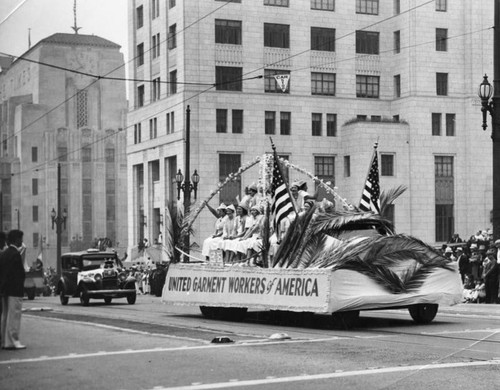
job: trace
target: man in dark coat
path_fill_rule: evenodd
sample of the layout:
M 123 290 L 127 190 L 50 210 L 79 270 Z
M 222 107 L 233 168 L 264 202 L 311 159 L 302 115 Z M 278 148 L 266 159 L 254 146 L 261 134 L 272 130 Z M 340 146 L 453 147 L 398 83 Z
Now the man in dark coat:
M 22 349 L 26 348 L 19 340 L 24 289 L 25 271 L 22 257 L 20 252 L 24 250 L 23 237 L 23 232 L 19 230 L 11 230 L 7 236 L 8 248 L 0 253 L 0 294 L 2 302 L 1 331 L 1 347 L 4 349 Z
M 465 281 L 465 276 L 470 274 L 472 269 L 468 256 L 464 253 L 462 248 L 458 247 L 456 251 L 457 255 L 457 261 L 459 269 L 459 272 L 461 276 L 462 282 L 463 284 Z

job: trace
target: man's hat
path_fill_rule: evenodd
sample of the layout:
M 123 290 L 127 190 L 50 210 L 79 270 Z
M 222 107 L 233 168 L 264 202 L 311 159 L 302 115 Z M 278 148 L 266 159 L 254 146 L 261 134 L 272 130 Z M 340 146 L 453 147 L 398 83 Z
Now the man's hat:
M 227 206 L 223 203 L 221 203 L 217 209 L 218 210 L 223 210 L 227 209 Z
M 457 246 L 456 251 L 463 251 L 462 247 L 458 247 Z
M 232 211 L 234 213 L 236 210 L 234 206 L 235 205 L 230 204 L 232 205 L 229 205 L 226 209 L 226 211 Z
M 445 253 L 453 253 L 453 251 L 451 247 L 447 247 L 445 250 Z
M 494 246 L 499 246 L 500 244 L 500 239 L 496 240 L 494 244 L 496 245 Z
M 256 192 L 258 191 L 257 186 L 255 183 L 252 183 L 248 188 L 248 190 L 252 190 Z

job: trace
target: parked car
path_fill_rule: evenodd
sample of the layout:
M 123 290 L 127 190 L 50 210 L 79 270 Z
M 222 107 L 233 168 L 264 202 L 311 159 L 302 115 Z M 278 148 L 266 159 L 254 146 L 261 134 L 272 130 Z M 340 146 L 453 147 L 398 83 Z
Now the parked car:
M 71 297 L 79 297 L 80 301 L 83 306 L 88 306 L 90 299 L 104 299 L 105 304 L 110 304 L 114 298 L 126 298 L 129 304 L 134 304 L 136 301 L 136 279 L 122 270 L 121 263 L 115 251 L 100 251 L 97 249 L 89 249 L 85 251 L 66 253 L 61 256 L 62 267 L 62 274 L 58 283 L 57 290 L 62 305 L 66 305 Z

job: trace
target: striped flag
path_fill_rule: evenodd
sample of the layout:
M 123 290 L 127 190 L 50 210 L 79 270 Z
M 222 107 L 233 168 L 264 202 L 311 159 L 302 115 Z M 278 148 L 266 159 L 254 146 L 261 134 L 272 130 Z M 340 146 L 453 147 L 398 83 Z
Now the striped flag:
M 374 151 L 370 168 L 365 184 L 360 202 L 359 209 L 363 211 L 372 211 L 376 213 L 380 214 L 380 195 L 379 174 L 378 165 L 377 142 L 374 147 Z
M 281 170 L 280 163 L 275 151 L 273 161 L 273 175 L 271 189 L 272 202 L 271 211 L 275 228 L 279 226 L 280 222 L 292 211 L 294 211 L 294 207 L 290 195 L 287 185 L 284 180 Z

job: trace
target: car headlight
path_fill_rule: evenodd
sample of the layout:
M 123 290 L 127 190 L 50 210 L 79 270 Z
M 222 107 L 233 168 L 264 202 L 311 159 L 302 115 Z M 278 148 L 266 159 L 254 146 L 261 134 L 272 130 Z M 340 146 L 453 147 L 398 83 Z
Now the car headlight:
M 119 274 L 119 278 L 121 282 L 125 281 L 127 279 L 127 275 L 126 274 L 122 272 L 122 273 Z
M 102 280 L 102 275 L 98 274 L 95 275 L 95 280 L 96 282 Z

